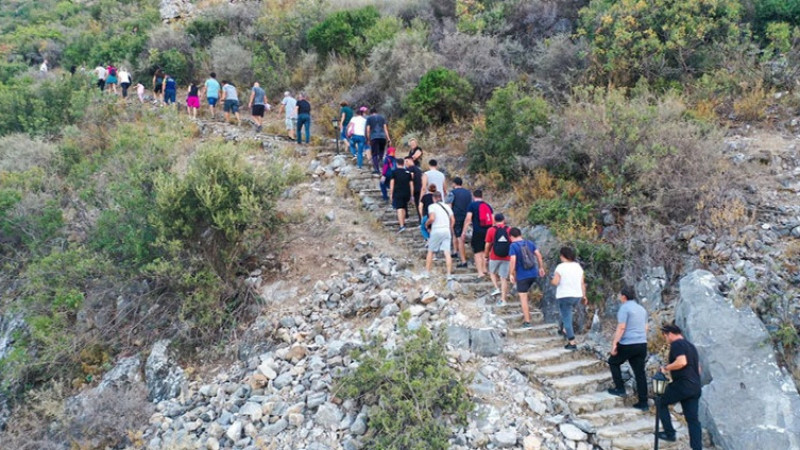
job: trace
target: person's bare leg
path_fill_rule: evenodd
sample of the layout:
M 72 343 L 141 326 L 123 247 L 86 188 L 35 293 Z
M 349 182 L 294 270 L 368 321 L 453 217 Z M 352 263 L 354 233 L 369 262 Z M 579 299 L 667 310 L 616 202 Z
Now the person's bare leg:
M 462 234 L 458 240 L 459 251 L 462 264 L 467 262 L 466 252 L 465 239 L 465 234 L 462 230 Z
M 490 279 L 495 289 L 499 289 L 499 287 L 497 281 L 497 275 L 490 271 L 489 273 L 490 277 Z
M 507 296 L 508 288 L 508 282 L 507 278 L 501 278 L 501 301 L 505 302 Z
M 400 207 L 397 211 L 397 215 L 400 228 L 405 226 L 405 210 L 401 208 Z
M 427 253 L 426 260 L 426 270 L 430 273 L 432 268 L 433 256 L 433 252 L 429 250 Z
M 519 297 L 521 304 L 523 314 L 524 322 L 530 323 L 530 315 L 528 301 L 528 293 L 523 293 L 519 292 Z
M 447 252 L 445 252 L 446 267 L 447 271 L 447 275 L 450 276 L 452 273 L 452 264 L 453 266 L 452 256 Z
M 474 260 L 476 269 L 479 277 L 483 277 L 485 274 L 485 270 L 484 266 L 485 260 L 483 252 L 479 252 L 481 253 L 475 253 L 474 256 Z

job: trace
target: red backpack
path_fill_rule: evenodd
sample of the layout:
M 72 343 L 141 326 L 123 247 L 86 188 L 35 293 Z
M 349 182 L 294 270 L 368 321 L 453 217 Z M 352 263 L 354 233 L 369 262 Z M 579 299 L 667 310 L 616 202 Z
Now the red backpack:
M 481 227 L 487 228 L 493 225 L 493 212 L 491 207 L 485 202 L 480 202 L 478 209 L 478 213 L 479 223 Z

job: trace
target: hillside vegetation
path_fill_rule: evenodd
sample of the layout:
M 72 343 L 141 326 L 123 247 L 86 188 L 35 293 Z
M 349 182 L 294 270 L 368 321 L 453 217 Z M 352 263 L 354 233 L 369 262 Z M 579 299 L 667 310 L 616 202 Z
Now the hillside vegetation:
M 5 0 L 0 3 L 0 252 L 3 258 L 1 311 L 26 322 L 26 331 L 15 334 L 13 350 L 0 359 L 0 387 L 10 399 L 58 377 L 78 387 L 106 371 L 114 357 L 165 336 L 176 337 L 186 352 L 223 341 L 238 323 L 252 319 L 254 297 L 243 280 L 276 241 L 288 218 L 273 206 L 283 191 L 303 175 L 278 152 L 266 157 L 255 144 L 200 141 L 197 125 L 182 113 L 99 93 L 90 73 L 100 63 L 125 67 L 150 90 L 152 74 L 159 67 L 174 75 L 182 90 L 214 71 L 243 88 L 259 80 L 273 104 L 284 90 L 307 92 L 314 106 L 315 136 L 333 136 L 330 119 L 337 117 L 339 101 L 376 107 L 388 117 L 393 136 L 443 144 L 425 151 L 464 153 L 468 167 L 447 169 L 467 172 L 473 185 L 509 196 L 511 206 L 532 225 L 548 225 L 561 240 L 575 244 L 589 276 L 591 299 L 599 308 L 623 280 L 634 281 L 651 266 L 665 266 L 671 279 L 680 275 L 687 243 L 673 237 L 686 224 L 714 233 L 744 224 L 754 214 L 740 202 L 738 174 L 720 154 L 725 131 L 748 125 L 790 129 L 800 106 L 800 0 L 407 0 L 374 2 L 337 0 L 201 1 L 190 16 L 163 24 L 157 0 Z M 778 322 L 773 334 L 791 356 L 796 353 L 798 318 L 770 306 L 756 310 L 765 321 Z M 707 267 L 725 262 L 712 253 L 700 255 Z M 244 161 L 255 154 L 267 159 L 258 169 Z M 46 74 L 37 69 L 46 58 L 51 68 Z M 768 295 L 753 288 L 753 298 Z

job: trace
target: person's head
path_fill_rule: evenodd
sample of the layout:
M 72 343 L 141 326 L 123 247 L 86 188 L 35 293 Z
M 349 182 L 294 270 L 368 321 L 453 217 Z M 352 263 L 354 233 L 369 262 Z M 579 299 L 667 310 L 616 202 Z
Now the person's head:
M 290 97 L 291 95 L 290 91 L 285 91 L 284 93 L 284 97 Z
M 226 85 L 230 84 L 228 80 L 222 80 L 222 84 L 225 85 Z
M 359 107 L 358 114 L 363 116 L 368 110 L 369 109 L 365 106 Z
M 575 250 L 570 247 L 565 246 L 560 249 L 560 256 L 562 261 L 565 262 L 574 262 L 576 258 Z
M 473 198 L 477 200 L 480 199 L 482 199 L 483 195 L 483 193 L 481 189 L 477 189 L 473 191 Z
M 623 303 L 630 300 L 636 300 L 636 294 L 634 288 L 628 285 L 625 285 L 620 289 L 619 296 L 620 301 Z
M 411 148 L 414 149 L 418 147 L 418 142 L 416 138 L 411 138 L 408 143 Z
M 306 100 L 307 98 L 305 93 L 302 92 L 298 94 L 298 100 Z
M 496 224 L 504 224 L 505 220 L 505 218 L 503 214 L 501 213 L 496 213 L 494 217 L 495 223 Z
M 404 160 L 404 166 L 407 168 L 414 166 L 413 158 L 409 157 L 405 157 Z
M 260 87 L 260 86 L 259 82 L 255 81 L 257 82 L 254 82 L 253 87 L 255 88 Z
M 377 114 L 378 112 L 378 108 L 376 106 L 372 106 L 370 109 L 370 113 L 373 114 Z
M 667 342 L 671 343 L 679 339 L 683 339 L 681 328 L 673 323 L 669 324 L 665 324 L 661 326 L 661 332 L 664 336 Z
M 437 186 L 434 184 L 432 183 L 428 185 L 428 190 L 430 193 L 434 193 L 437 192 Z
M 429 162 L 429 166 L 434 169 L 438 167 L 438 163 L 435 159 L 431 159 Z
M 433 198 L 434 202 L 438 202 L 442 201 L 442 193 L 437 191 L 433 192 Z
M 453 180 L 453 184 L 457 187 L 462 187 L 463 185 L 463 181 L 461 177 L 455 177 Z
M 509 234 L 512 242 L 515 242 L 523 240 L 521 231 L 518 227 L 514 227 L 509 230 Z
M 216 78 L 216 74 L 215 72 L 211 72 L 210 74 L 210 78 L 214 79 Z
M 349 105 L 347 101 L 342 101 L 340 104 L 341 107 L 345 107 Z

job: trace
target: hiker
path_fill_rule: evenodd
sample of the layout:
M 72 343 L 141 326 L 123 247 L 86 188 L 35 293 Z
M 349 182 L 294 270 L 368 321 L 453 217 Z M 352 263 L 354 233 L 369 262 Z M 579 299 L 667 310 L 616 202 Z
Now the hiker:
M 347 136 L 350 140 L 350 152 L 357 160 L 357 165 L 359 169 L 363 168 L 363 155 L 366 144 L 366 119 L 364 115 L 368 108 L 362 106 L 350 120 L 346 133 Z
M 420 227 L 422 236 L 426 243 L 429 239 L 430 235 L 428 231 L 427 225 L 428 213 L 430 205 L 434 202 L 434 194 L 436 192 L 436 185 L 430 184 L 425 194 L 421 196 L 420 202 L 418 202 L 417 208 L 421 218 L 420 223 Z
M 349 105 L 347 101 L 342 101 L 340 104 L 340 109 L 339 128 L 340 134 L 339 139 L 348 143 L 347 128 L 354 115 L 354 111 Z
M 154 73 L 153 80 L 153 89 L 154 96 L 157 100 L 159 96 L 163 91 L 164 73 L 161 68 L 157 68 Z
M 39 71 L 42 73 L 47 73 L 49 68 L 47 59 L 44 59 L 42 63 L 39 68 Z
M 137 95 L 140 102 L 140 103 L 144 103 L 144 99 L 145 87 L 140 81 L 136 86 Z
M 291 96 L 290 91 L 284 91 L 284 97 L 281 102 L 281 109 L 285 114 L 285 127 L 288 133 L 289 140 L 295 140 L 295 134 L 297 118 L 297 113 L 296 108 L 297 100 Z
M 419 147 L 418 142 L 416 138 L 412 138 L 407 142 L 410 148 L 408 156 L 412 158 L 415 166 L 421 167 L 421 164 L 423 155 L 423 151 L 421 147 Z
M 670 346 L 668 364 L 659 368 L 663 373 L 671 375 L 672 382 L 668 384 L 665 393 L 660 397 L 657 406 L 664 431 L 659 432 L 659 438 L 668 441 L 675 441 L 676 438 L 669 411 L 669 405 L 680 402 L 683 414 L 687 422 L 691 450 L 702 450 L 702 430 L 698 415 L 699 400 L 702 392 L 700 376 L 702 372 L 696 347 L 682 336 L 682 331 L 676 324 L 669 324 L 661 326 L 661 331 Z
M 257 133 L 262 131 L 263 117 L 265 112 L 267 101 L 266 93 L 260 86 L 259 82 L 254 82 L 249 101 L 248 106 L 251 110 L 251 114 L 256 124 L 256 131 Z
M 384 152 L 387 144 L 391 144 L 391 140 L 386 120 L 381 114 L 379 114 L 376 108 L 372 106 L 370 116 L 367 118 L 366 139 L 369 144 L 371 151 L 373 165 L 376 173 L 379 171 L 379 165 L 383 158 Z
M 426 224 L 430 231 L 430 236 L 428 240 L 428 250 L 426 258 L 426 268 L 427 272 L 431 272 L 434 252 L 442 251 L 445 255 L 447 275 L 449 279 L 452 273 L 452 258 L 450 253 L 452 230 L 455 223 L 451 208 L 442 202 L 442 194 L 437 191 L 432 192 L 433 202 L 428 209 L 428 216 Z
M 392 206 L 396 211 L 399 224 L 398 234 L 406 229 L 405 224 L 405 220 L 407 216 L 408 204 L 413 197 L 413 181 L 411 173 L 405 169 L 405 161 L 403 167 L 399 167 L 393 171 L 389 187 L 389 195 L 392 200 Z
M 200 107 L 199 92 L 199 88 L 195 82 L 191 82 L 187 90 L 187 97 L 186 101 L 187 107 L 187 113 L 196 119 L 197 117 L 197 113 Z
M 516 284 L 523 314 L 523 328 L 531 328 L 531 321 L 528 300 L 528 293 L 531 288 L 537 281 L 539 277 L 544 277 L 545 273 L 543 261 L 541 254 L 533 242 L 524 239 L 519 228 L 514 227 L 510 229 L 509 234 L 512 242 L 509 251 L 510 258 L 509 265 L 510 271 L 509 278 L 511 282 Z
M 120 68 L 118 75 L 119 82 L 122 92 L 122 97 L 127 99 L 128 94 L 128 90 L 131 85 L 131 76 L 129 72 L 124 68 Z
M 380 187 L 383 200 L 388 201 L 389 199 L 388 192 L 391 180 L 392 180 L 394 171 L 397 169 L 397 162 L 395 156 L 395 148 L 389 148 L 383 161 L 380 182 Z
M 230 123 L 230 114 L 234 112 L 238 125 L 241 122 L 239 112 L 239 103 L 237 90 L 233 84 L 226 80 L 222 80 L 222 93 L 223 109 L 225 116 L 225 122 Z
M 483 201 L 483 193 L 481 189 L 476 189 L 473 193 L 471 202 L 467 209 L 467 214 L 465 218 L 465 226 L 472 226 L 471 246 L 474 256 L 474 261 L 477 272 L 477 276 L 481 278 L 485 276 L 487 272 L 487 266 L 484 252 L 486 243 L 486 234 L 488 230 L 494 223 L 494 212 L 491 206 L 487 203 Z
M 117 92 L 116 86 L 118 82 L 117 73 L 117 68 L 112 64 L 107 65 L 107 76 L 105 82 L 106 86 L 111 86 L 113 92 L 116 96 Z
M 494 219 L 495 225 L 489 228 L 486 234 L 486 239 L 484 251 L 485 257 L 489 262 L 488 267 L 490 278 L 494 287 L 494 291 L 490 294 L 493 296 L 500 294 L 501 296 L 497 303 L 500 306 L 504 305 L 508 290 L 510 237 L 508 233 L 509 229 L 506 225 L 503 213 L 496 213 Z M 500 279 L 500 286 L 498 286 L 498 275 Z
M 414 205 L 418 205 L 420 203 L 422 195 L 424 192 L 422 185 L 423 174 L 419 166 L 414 164 L 413 158 L 407 156 L 406 160 L 410 162 L 406 165 L 406 169 L 412 174 L 414 184 L 414 188 L 413 197 Z M 418 208 L 414 208 L 418 215 L 418 217 L 422 222 L 422 217 Z M 394 149 L 394 147 L 390 147 L 390 148 Z
M 177 91 L 177 84 L 174 78 L 169 74 L 165 74 L 163 83 L 163 87 L 164 103 L 168 105 L 176 103 Z
M 298 100 L 296 106 L 297 128 L 296 126 L 297 143 L 301 145 L 302 141 L 301 131 L 305 128 L 305 143 L 309 145 L 310 139 L 311 115 L 311 106 L 305 93 L 300 93 L 298 96 Z
M 576 260 L 575 251 L 569 247 L 561 247 L 560 252 L 560 264 L 556 267 L 554 275 L 551 281 L 551 285 L 556 286 L 556 297 L 561 318 L 562 326 L 558 332 L 563 333 L 569 343 L 564 348 L 572 350 L 577 349 L 573 327 L 573 309 L 581 300 L 584 305 L 588 304 L 584 275 L 584 271 Z
M 445 175 L 438 170 L 438 162 L 434 159 L 429 160 L 429 170 L 423 173 L 423 186 L 426 190 L 429 184 L 435 184 L 437 187 L 437 191 L 441 193 L 443 198 L 447 195 L 447 191 L 445 187 Z
M 212 119 L 215 118 L 215 107 L 218 102 L 219 97 L 219 93 L 221 89 L 221 85 L 216 79 L 216 72 L 212 72 L 208 75 L 210 76 L 205 82 L 203 88 L 203 94 L 205 95 L 209 108 L 210 114 Z
M 468 266 L 465 247 L 465 222 L 468 208 L 472 201 L 472 196 L 471 192 L 463 187 L 463 180 L 459 177 L 453 178 L 453 189 L 448 193 L 446 203 L 450 204 L 453 211 L 455 219 L 454 234 L 455 238 L 454 247 L 460 258 L 460 262 L 455 266 L 458 268 L 465 268 Z
M 105 82 L 107 75 L 107 71 L 105 67 L 99 64 L 93 71 L 97 79 L 97 85 L 101 92 L 104 92 L 105 86 Z
M 648 410 L 647 395 L 647 379 L 645 373 L 645 363 L 647 356 L 647 311 L 636 302 L 636 294 L 632 287 L 626 286 L 620 290 L 619 297 L 621 305 L 617 313 L 617 320 L 618 324 L 613 338 L 611 352 L 608 361 L 614 384 L 613 388 L 608 389 L 609 394 L 623 397 L 627 396 L 621 373 L 620 367 L 624 362 L 628 361 L 634 373 L 638 398 L 638 402 L 633 407 L 642 410 Z

